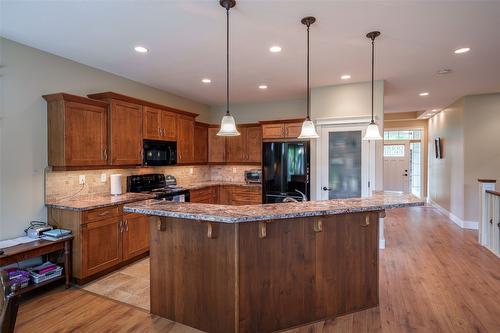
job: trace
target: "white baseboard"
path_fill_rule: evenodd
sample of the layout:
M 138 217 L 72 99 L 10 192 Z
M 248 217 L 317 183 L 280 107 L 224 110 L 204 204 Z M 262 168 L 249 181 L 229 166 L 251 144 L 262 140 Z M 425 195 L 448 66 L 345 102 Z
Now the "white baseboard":
M 464 229 L 469 229 L 478 230 L 479 228 L 479 223 L 476 221 L 465 221 L 460 218 L 439 205 L 433 201 L 429 198 L 428 199 L 428 203 L 435 208 L 440 212 L 446 216 L 461 228 Z

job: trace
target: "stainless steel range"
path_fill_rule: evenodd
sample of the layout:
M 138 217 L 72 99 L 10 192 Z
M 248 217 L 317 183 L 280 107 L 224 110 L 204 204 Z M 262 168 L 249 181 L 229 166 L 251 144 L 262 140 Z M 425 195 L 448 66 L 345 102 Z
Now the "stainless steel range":
M 189 202 L 189 190 L 177 186 L 176 179 L 173 175 L 154 174 L 146 174 L 142 175 L 133 175 L 127 177 L 127 192 L 154 194 L 157 199 L 169 201 L 184 202 Z

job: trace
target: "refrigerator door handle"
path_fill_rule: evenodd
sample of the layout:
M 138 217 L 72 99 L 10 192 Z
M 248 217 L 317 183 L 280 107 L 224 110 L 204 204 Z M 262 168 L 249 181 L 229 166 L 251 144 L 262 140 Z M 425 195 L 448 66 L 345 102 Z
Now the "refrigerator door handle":
M 323 189 L 321 190 L 326 191 L 332 191 L 332 189 L 328 187 L 325 186 L 321 188 Z

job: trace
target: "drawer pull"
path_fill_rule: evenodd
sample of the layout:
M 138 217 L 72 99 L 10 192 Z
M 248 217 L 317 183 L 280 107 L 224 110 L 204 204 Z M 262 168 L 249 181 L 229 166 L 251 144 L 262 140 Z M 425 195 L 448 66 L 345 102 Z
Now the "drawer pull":
M 369 218 L 369 216 L 366 216 L 365 221 L 365 223 L 360 225 L 363 227 L 367 227 L 370 223 Z
M 111 212 L 109 211 L 105 211 L 98 214 L 100 216 L 104 216 L 109 214 Z
M 259 228 L 258 234 L 260 239 L 266 238 L 267 235 L 266 224 L 265 222 L 259 222 L 258 230 Z
M 217 238 L 218 224 L 209 222 L 207 224 L 207 237 L 210 239 L 215 239 Z
M 322 230 L 322 220 L 320 219 L 318 219 L 314 221 L 314 231 L 317 232 L 321 232 Z

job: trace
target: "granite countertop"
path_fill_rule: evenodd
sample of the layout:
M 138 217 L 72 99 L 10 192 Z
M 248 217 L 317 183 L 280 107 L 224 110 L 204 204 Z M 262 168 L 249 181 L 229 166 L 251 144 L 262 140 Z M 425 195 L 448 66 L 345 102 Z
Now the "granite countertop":
M 180 203 L 150 200 L 128 204 L 124 206 L 124 211 L 159 216 L 229 223 L 234 223 L 305 217 L 342 214 L 371 211 L 381 211 L 386 209 L 424 205 L 424 201 L 410 194 L 405 194 L 394 192 L 377 192 L 370 198 L 360 198 L 316 201 L 253 205 L 234 206 L 196 203 Z
M 121 195 L 115 196 L 109 194 L 105 194 L 91 194 L 75 196 L 73 197 L 60 200 L 53 200 L 47 199 L 45 203 L 46 207 L 53 208 L 77 211 L 82 211 L 129 203 L 155 198 L 153 195 L 141 193 L 125 193 Z
M 189 190 L 192 190 L 199 189 L 211 186 L 226 185 L 236 186 L 253 187 L 262 187 L 262 183 L 252 183 L 248 184 L 244 182 L 237 182 L 217 181 L 207 181 L 203 182 L 198 182 L 187 184 L 180 184 L 179 186 L 183 187 Z

